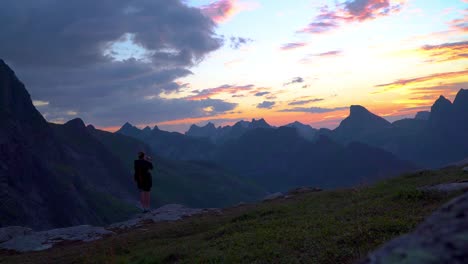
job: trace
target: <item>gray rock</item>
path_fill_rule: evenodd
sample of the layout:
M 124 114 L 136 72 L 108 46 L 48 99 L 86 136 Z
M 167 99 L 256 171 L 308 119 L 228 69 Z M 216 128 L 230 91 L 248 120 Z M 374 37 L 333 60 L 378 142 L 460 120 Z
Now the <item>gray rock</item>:
M 220 209 L 213 208 L 205 209 L 195 209 L 186 207 L 182 205 L 176 204 L 170 204 L 161 207 L 157 209 L 144 214 L 140 214 L 136 217 L 132 219 L 126 221 L 113 224 L 108 227 L 110 229 L 126 229 L 143 225 L 143 223 L 148 222 L 173 221 L 176 221 L 186 217 L 208 212 L 214 212 L 221 213 Z
M 0 243 L 7 241 L 16 237 L 21 236 L 27 235 L 32 233 L 32 229 L 24 227 L 16 226 L 12 226 L 8 227 L 0 228 Z
M 285 197 L 286 196 L 282 193 L 280 192 L 276 192 L 278 193 L 275 193 L 268 195 L 262 199 L 264 200 L 262 201 L 269 201 L 274 200 Z
M 7 241 L 0 244 L 0 248 L 10 250 L 14 250 L 19 252 L 38 251 L 44 250 L 52 247 L 59 242 L 68 241 L 77 241 L 88 242 L 100 239 L 104 236 L 114 234 L 114 233 L 101 227 L 97 227 L 86 225 L 80 225 L 82 226 L 77 226 L 66 228 L 55 229 L 46 231 L 36 232 L 20 236 L 17 236 Z
M 397 263 L 412 263 L 416 264 L 423 263 L 428 264 L 435 263 L 467 263 L 468 257 L 468 192 L 453 200 L 438 210 L 429 217 L 411 233 L 398 238 L 391 241 L 376 251 L 370 254 L 362 263 L 370 264 Z
M 463 170 L 464 172 L 468 172 L 468 167 L 464 167 Z
M 465 190 L 468 190 L 468 182 L 459 182 L 457 183 L 450 183 L 442 184 L 431 186 L 426 186 L 419 188 L 419 190 L 426 191 L 430 191 L 449 192 Z
M 323 190 L 319 188 L 304 187 L 300 187 L 298 188 L 293 189 L 287 192 L 289 193 L 287 194 L 294 195 L 305 193 L 314 192 L 319 192 Z

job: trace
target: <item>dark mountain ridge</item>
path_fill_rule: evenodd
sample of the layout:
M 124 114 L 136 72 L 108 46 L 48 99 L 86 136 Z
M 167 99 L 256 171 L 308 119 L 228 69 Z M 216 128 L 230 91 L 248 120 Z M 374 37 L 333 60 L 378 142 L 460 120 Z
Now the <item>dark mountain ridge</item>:
M 0 200 L 0 227 L 16 225 L 27 226 L 37 229 L 46 229 L 84 224 L 103 225 L 129 218 L 137 209 L 138 191 L 133 181 L 133 161 L 138 151 L 145 151 L 151 155 L 151 148 L 133 137 L 96 130 L 92 125 L 86 126 L 81 119 L 74 119 L 64 124 L 49 124 L 34 107 L 28 92 L 12 71 L 4 62 L 0 61 Z M 206 163 L 196 163 L 172 161 L 155 156 L 156 171 L 154 181 L 159 188 L 155 197 L 158 205 L 165 203 L 185 203 L 190 206 L 201 207 L 226 206 L 243 201 L 251 201 L 263 196 L 266 192 L 252 184 L 242 180 L 218 166 Z M 180 136 L 155 129 L 151 133 L 162 133 L 169 139 L 165 144 L 171 144 L 170 138 Z M 132 132 L 140 133 L 128 124 L 125 128 Z M 148 128 L 140 132 L 148 134 Z
M 464 158 L 468 155 L 468 110 L 468 90 L 461 89 L 455 97 L 454 103 L 442 96 L 437 100 L 431 108 L 431 112 L 423 114 L 424 118 L 418 112 L 419 118 L 399 120 L 391 124 L 379 117 L 360 107 L 358 108 L 361 115 L 357 115 L 351 106 L 350 116 L 341 122 L 340 126 L 331 132 L 325 134 L 340 143 L 348 143 L 354 141 L 360 142 L 384 149 L 403 159 L 411 161 L 423 167 L 434 168 L 440 167 Z

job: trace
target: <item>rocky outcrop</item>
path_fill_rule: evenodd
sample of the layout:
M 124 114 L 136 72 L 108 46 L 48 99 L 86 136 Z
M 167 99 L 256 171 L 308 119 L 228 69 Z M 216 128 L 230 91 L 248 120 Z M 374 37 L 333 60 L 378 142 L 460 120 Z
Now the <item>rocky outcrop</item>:
M 442 184 L 431 186 L 427 186 L 419 188 L 419 190 L 426 191 L 431 191 L 446 192 L 450 192 L 459 191 L 468 190 L 468 182 L 459 182 L 455 183 L 450 183 Z
M 468 256 L 468 193 L 465 194 L 453 200 L 438 210 L 429 217 L 411 233 L 398 238 L 391 241 L 376 251 L 370 254 L 362 263 L 369 264 L 400 263 L 424 264 L 453 263 L 466 263 Z
M 0 248 L 8 250 L 13 250 L 18 252 L 39 251 L 48 249 L 59 243 L 69 241 L 74 241 L 91 242 L 103 238 L 104 236 L 113 234 L 114 233 L 101 227 L 95 227 L 87 225 L 83 225 L 66 228 L 62 228 L 39 232 L 34 232 L 29 234 L 18 236 L 0 244 Z
M 203 209 L 199 209 L 189 208 L 182 205 L 176 204 L 169 204 L 161 207 L 155 210 L 150 211 L 149 213 L 141 214 L 132 219 L 125 221 L 113 224 L 108 227 L 110 229 L 127 229 L 140 226 L 146 223 L 151 222 L 170 221 L 174 221 L 179 220 L 185 217 L 211 212 L 220 213 L 221 211 L 215 208 Z
M 216 208 L 204 209 L 198 209 L 188 208 L 182 205 L 174 204 L 170 204 L 157 209 L 145 214 L 140 214 L 133 218 L 126 221 L 113 224 L 107 227 L 98 227 L 87 225 L 83 225 L 38 232 L 32 232 L 31 229 L 22 227 L 8 227 L 0 229 L 0 249 L 17 251 L 17 252 L 40 251 L 48 249 L 58 244 L 66 242 L 89 242 L 101 239 L 107 236 L 115 235 L 115 231 L 121 231 L 141 226 L 145 224 L 164 221 L 176 221 L 183 218 L 205 213 L 213 213 L 220 214 L 221 210 Z

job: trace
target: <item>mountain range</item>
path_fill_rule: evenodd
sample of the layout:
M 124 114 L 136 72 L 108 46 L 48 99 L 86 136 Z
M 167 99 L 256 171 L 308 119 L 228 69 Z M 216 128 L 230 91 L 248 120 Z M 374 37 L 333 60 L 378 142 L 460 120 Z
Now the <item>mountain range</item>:
M 151 148 L 139 140 L 119 134 L 106 132 L 85 125 L 81 119 L 74 119 L 62 125 L 48 123 L 33 105 L 29 93 L 10 68 L 0 59 L 0 223 L 0 227 L 14 225 L 28 226 L 37 229 L 44 229 L 83 224 L 102 225 L 126 219 L 137 211 L 138 191 L 133 180 L 133 161 L 138 151 L 145 151 L 152 156 Z M 159 189 L 153 197 L 154 206 L 170 203 L 181 203 L 197 207 L 223 207 L 243 201 L 250 201 L 264 196 L 266 192 L 261 188 L 226 171 L 218 165 L 207 162 L 172 161 L 155 155 L 156 171 L 154 177 L 154 183 Z
M 133 181 L 133 161 L 138 151 L 144 151 L 153 156 L 155 164 L 153 202 L 156 206 L 169 203 L 180 203 L 196 207 L 221 207 L 259 199 L 269 192 L 281 191 L 300 186 L 313 186 L 323 188 L 336 188 L 371 182 L 421 167 L 436 167 L 468 158 L 468 96 L 466 90 L 460 90 L 453 103 L 443 97 L 437 100 L 429 113 L 418 114 L 416 118 L 402 120 L 391 123 L 360 106 L 351 106 L 350 115 L 334 130 L 318 129 L 296 122 L 280 127 L 273 127 L 264 120 L 240 121 L 232 126 L 216 127 L 211 123 L 203 127 L 192 126 L 186 134 L 163 131 L 157 127 L 140 129 L 128 123 L 115 133 L 101 131 L 77 118 L 63 124 L 48 123 L 34 106 L 27 90 L 11 69 L 0 59 L 0 226 L 19 225 L 40 229 L 83 224 L 102 225 L 128 218 L 137 211 L 138 192 Z

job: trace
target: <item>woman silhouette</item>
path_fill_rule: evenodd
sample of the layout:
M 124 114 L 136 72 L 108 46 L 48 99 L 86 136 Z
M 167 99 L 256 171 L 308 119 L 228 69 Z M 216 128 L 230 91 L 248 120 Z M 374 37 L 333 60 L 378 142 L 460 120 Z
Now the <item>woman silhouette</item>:
M 149 212 L 150 208 L 150 193 L 152 185 L 152 178 L 150 170 L 153 170 L 153 165 L 151 161 L 151 157 L 146 156 L 144 152 L 138 152 L 138 159 L 134 161 L 134 169 L 135 171 L 134 178 L 140 191 L 140 199 L 141 205 L 143 209 L 143 213 Z

